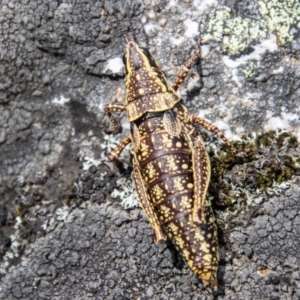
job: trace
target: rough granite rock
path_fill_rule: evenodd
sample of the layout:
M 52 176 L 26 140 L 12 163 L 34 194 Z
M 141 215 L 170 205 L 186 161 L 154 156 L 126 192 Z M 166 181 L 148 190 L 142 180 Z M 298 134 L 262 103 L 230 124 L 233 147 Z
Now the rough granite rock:
M 219 289 L 215 294 L 203 289 L 201 282 L 191 273 L 171 244 L 154 245 L 150 226 L 139 208 L 127 210 L 115 199 L 118 195 L 126 206 L 135 200 L 129 178 L 130 167 L 128 150 L 123 156 L 127 170 L 123 177 L 105 160 L 105 156 L 128 132 L 128 124 L 123 116 L 124 131 L 116 136 L 107 136 L 102 131 L 109 124 L 103 113 L 103 106 L 110 101 L 124 101 L 125 90 L 122 60 L 124 45 L 120 26 L 126 31 L 131 18 L 136 39 L 153 53 L 171 82 L 175 79 L 179 68 L 195 49 L 197 38 L 202 35 L 202 58 L 194 67 L 179 92 L 190 111 L 213 122 L 221 128 L 229 138 L 237 138 L 242 134 L 272 129 L 292 131 L 300 140 L 299 112 L 300 82 L 300 53 L 299 24 L 300 6 L 298 1 L 201 1 L 197 0 L 173 1 L 125 1 L 98 1 L 2 0 L 0 7 L 0 222 L 0 299 L 225 299 L 300 299 L 300 249 L 299 178 L 295 178 L 280 189 L 275 188 L 263 199 L 231 213 L 216 208 L 217 215 L 226 226 L 219 233 L 221 259 L 218 275 Z M 200 129 L 208 144 L 220 145 L 217 139 Z

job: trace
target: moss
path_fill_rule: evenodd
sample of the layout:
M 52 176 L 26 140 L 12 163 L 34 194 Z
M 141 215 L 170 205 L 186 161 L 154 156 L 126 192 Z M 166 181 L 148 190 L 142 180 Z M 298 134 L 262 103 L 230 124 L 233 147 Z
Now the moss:
M 211 154 L 212 170 L 212 182 L 210 186 L 210 191 L 215 197 L 215 203 L 220 206 L 229 205 L 231 206 L 230 210 L 235 210 L 237 206 L 236 202 L 238 198 L 240 203 L 246 203 L 251 204 L 252 200 L 258 198 L 262 193 L 266 192 L 270 193 L 279 186 L 290 180 L 295 176 L 300 175 L 299 154 L 299 144 L 297 138 L 288 132 L 280 132 L 271 131 L 258 135 L 255 139 L 251 134 L 243 137 L 242 142 L 233 142 L 233 145 L 239 150 L 250 148 L 253 150 L 245 158 L 234 157 L 225 144 L 217 153 Z
M 26 214 L 28 212 L 27 208 L 23 205 L 17 204 L 19 205 L 16 205 L 14 209 L 15 211 L 16 216 L 19 216 L 17 217 L 23 218 Z

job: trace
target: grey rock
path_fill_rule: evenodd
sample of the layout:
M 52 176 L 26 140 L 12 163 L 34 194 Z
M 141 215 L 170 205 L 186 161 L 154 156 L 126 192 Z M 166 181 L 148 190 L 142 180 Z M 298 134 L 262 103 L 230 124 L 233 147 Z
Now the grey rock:
M 50 153 L 51 149 L 51 144 L 53 139 L 53 135 L 50 133 L 45 133 L 41 138 L 39 141 L 38 145 L 38 149 L 42 155 L 43 154 L 46 155 Z
M 239 232 L 233 232 L 231 235 L 231 239 L 236 243 L 240 244 L 241 245 L 245 243 L 247 239 L 247 236 L 243 234 L 242 234 Z
M 95 65 L 99 62 L 101 61 L 105 61 L 107 59 L 104 50 L 100 49 L 100 50 L 95 51 L 91 53 L 89 57 L 86 60 L 86 62 L 90 65 Z
M 0 144 L 4 143 L 6 140 L 6 130 L 4 128 L 0 128 Z
M 12 116 L 10 120 L 9 119 L 10 126 L 14 128 L 17 131 L 23 130 L 28 128 L 32 124 L 33 120 L 32 114 L 26 110 L 25 109 L 17 108 L 14 111 Z
M 42 94 L 42 91 L 38 90 L 35 90 L 32 94 L 32 96 L 38 97 L 42 96 L 43 92 Z
M 1 278 L 0 299 L 143 299 L 247 299 L 299 299 L 299 238 L 300 230 L 299 201 L 299 184 L 296 180 L 289 188 L 266 196 L 254 215 L 246 208 L 232 218 L 225 218 L 223 212 L 219 211 L 220 219 L 224 217 L 225 229 L 220 234 L 221 261 L 218 274 L 219 290 L 216 296 L 202 288 L 202 284 L 180 260 L 171 245 L 153 245 L 151 228 L 139 209 L 125 211 L 111 195 L 120 176 L 117 171 L 102 163 L 108 151 L 102 128 L 107 127 L 107 119 L 103 117 L 103 106 L 110 101 L 124 101 L 125 87 L 123 82 L 124 68 L 118 75 L 104 70 L 109 58 L 124 55 L 124 44 L 120 25 L 127 31 L 127 20 L 132 18 L 136 41 L 150 49 L 172 83 L 178 70 L 194 49 L 197 35 L 189 37 L 187 22 L 194 22 L 202 36 L 215 12 L 230 11 L 230 21 L 248 18 L 265 22 L 259 11 L 259 4 L 245 1 L 241 5 L 228 1 L 219 1 L 218 6 L 208 6 L 201 12 L 192 1 L 179 1 L 176 6 L 171 6 L 165 1 L 137 1 L 132 5 L 116 8 L 112 1 L 73 1 L 69 3 L 58 1 L 2 0 L 1 5 L 0 22 L 4 26 L 0 32 L 1 46 L 0 111 L 0 175 L 1 213 L 7 225 L 1 229 L 7 237 L 14 233 L 12 241 L 18 241 L 19 257 L 15 257 Z M 269 40 L 253 40 L 244 52 L 232 57 L 227 56 L 222 43 L 233 34 L 219 34 L 219 40 L 205 41 L 202 58 L 195 66 L 190 76 L 181 87 L 184 102 L 192 113 L 203 115 L 212 122 L 223 121 L 235 135 L 237 127 L 248 133 L 261 131 L 267 123 L 266 112 L 276 119 L 293 112 L 293 123 L 284 120 L 297 131 L 299 126 L 297 107 L 299 98 L 300 68 L 295 62 L 299 56 L 300 46 L 294 26 L 289 31 L 293 39 L 289 44 L 278 43 L 276 51 L 267 51 L 255 57 L 255 69 L 251 78 L 244 77 L 240 71 L 249 65 L 248 54 L 254 54 L 253 47 L 264 49 L 262 42 L 276 44 Z M 15 202 L 23 202 L 25 214 L 18 236 Z M 114 145 L 128 133 L 125 129 L 122 134 L 110 137 Z M 218 146 L 215 138 L 205 132 L 203 136 L 204 140 Z M 234 64 L 243 61 L 237 68 L 225 64 L 226 58 Z M 163 18 L 168 21 L 162 28 L 159 23 Z M 91 161 L 98 166 L 90 171 Z M 54 100 L 68 98 L 69 102 L 55 101 Z M 35 180 L 40 176 L 48 180 Z M 279 32 L 274 33 L 279 40 Z
M 5 76 L 2 76 L 0 79 L 0 91 L 3 90 L 5 90 L 12 85 L 12 81 L 9 77 Z

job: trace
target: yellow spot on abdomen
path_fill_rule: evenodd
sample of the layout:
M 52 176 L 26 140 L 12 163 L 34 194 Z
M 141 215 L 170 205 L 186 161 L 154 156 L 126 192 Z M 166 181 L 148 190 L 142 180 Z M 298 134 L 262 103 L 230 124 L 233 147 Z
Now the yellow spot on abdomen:
M 194 184 L 190 183 L 186 186 L 189 188 L 193 188 L 193 185 Z
M 209 253 L 209 245 L 206 243 L 201 243 L 200 250 L 204 252 L 205 253 Z
M 184 249 L 182 253 L 184 258 L 187 260 L 189 257 L 189 251 L 185 249 Z
M 140 75 L 138 74 L 137 73 L 136 78 L 139 82 L 140 78 Z
M 144 89 L 140 88 L 138 91 L 140 95 L 143 95 L 144 93 Z
M 182 146 L 181 142 L 176 142 L 176 147 L 178 147 L 178 148 L 182 147 Z
M 188 165 L 187 164 L 183 164 L 182 167 L 183 169 L 187 169 L 188 167 Z
M 210 254 L 205 254 L 203 257 L 204 261 L 209 262 L 212 260 L 212 255 Z

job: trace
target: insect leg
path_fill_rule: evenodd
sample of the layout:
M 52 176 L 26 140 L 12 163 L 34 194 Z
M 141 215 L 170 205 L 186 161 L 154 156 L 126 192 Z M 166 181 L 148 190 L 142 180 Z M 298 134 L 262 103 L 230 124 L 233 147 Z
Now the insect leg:
M 207 130 L 220 137 L 229 148 L 233 154 L 237 157 L 244 157 L 252 150 L 251 148 L 247 149 L 244 151 L 238 151 L 230 142 L 225 136 L 218 128 L 218 127 L 211 123 L 199 117 L 189 114 L 188 117 L 188 121 L 191 123 L 196 123 L 200 125 L 206 129 Z
M 132 140 L 130 135 L 129 135 L 123 139 L 117 146 L 117 147 L 112 150 L 107 156 L 110 161 L 113 162 L 118 168 L 121 164 L 121 163 L 118 159 L 121 153 L 124 149 Z
M 136 189 L 140 203 L 145 213 L 154 232 L 154 241 L 157 245 L 157 243 L 161 243 L 167 240 L 167 238 L 161 226 L 153 206 L 149 199 L 149 197 L 139 169 L 137 164 L 133 158 L 133 178 L 135 182 Z
M 200 57 L 201 53 L 200 38 L 197 44 L 197 48 L 194 53 L 190 58 L 191 59 L 187 60 L 181 68 L 177 76 L 173 85 L 172 86 L 175 91 L 177 90 L 186 77 L 188 73 L 192 67 L 195 61 Z
M 194 180 L 194 199 L 192 216 L 194 222 L 199 224 L 201 223 L 205 223 L 205 208 L 204 208 L 208 186 L 210 181 L 211 170 L 209 157 L 205 149 L 204 143 L 201 137 L 199 135 L 194 138 L 194 147 L 192 151 L 193 178 Z
M 122 104 L 118 104 L 110 103 L 106 105 L 104 109 L 105 113 L 113 124 L 113 129 L 106 128 L 105 131 L 105 133 L 110 134 L 115 134 L 121 131 L 121 126 L 120 122 L 116 120 L 114 116 L 113 117 L 112 112 L 121 112 L 126 111 L 126 106 Z

